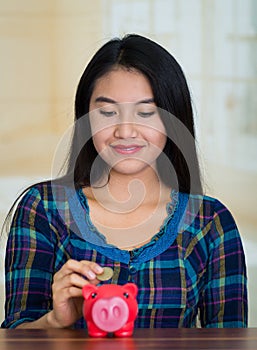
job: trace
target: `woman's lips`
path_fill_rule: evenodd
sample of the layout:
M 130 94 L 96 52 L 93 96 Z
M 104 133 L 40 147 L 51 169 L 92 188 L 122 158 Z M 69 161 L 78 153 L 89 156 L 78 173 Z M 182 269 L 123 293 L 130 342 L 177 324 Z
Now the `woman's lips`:
M 131 144 L 132 145 L 111 145 L 111 146 L 117 153 L 125 155 L 132 154 L 134 154 L 140 151 L 144 146 Z

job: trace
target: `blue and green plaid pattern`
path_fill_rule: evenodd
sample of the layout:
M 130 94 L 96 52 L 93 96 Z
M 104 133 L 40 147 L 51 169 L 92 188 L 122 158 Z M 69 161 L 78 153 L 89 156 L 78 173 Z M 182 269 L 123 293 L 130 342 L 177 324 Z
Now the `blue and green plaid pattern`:
M 5 306 L 6 318 L 1 327 L 15 327 L 22 322 L 36 320 L 52 309 L 52 294 L 51 287 L 54 273 L 69 259 L 94 261 L 103 266 L 111 266 L 114 270 L 114 275 L 111 281 L 101 283 L 114 283 L 123 284 L 129 282 L 135 282 L 139 289 L 138 298 L 139 312 L 134 326 L 139 328 L 150 327 L 196 327 L 197 317 L 203 327 L 247 327 L 247 287 L 245 259 L 241 241 L 235 222 L 229 211 L 216 199 L 205 196 L 196 196 L 179 193 L 168 213 L 167 219 L 161 229 L 148 244 L 131 252 L 122 250 L 111 246 L 99 247 L 95 244 L 87 241 L 75 233 L 77 227 L 70 210 L 66 194 L 62 187 L 45 182 L 35 186 L 27 192 L 20 202 L 14 216 L 6 249 L 6 302 Z M 97 233 L 89 219 L 87 201 L 79 189 L 78 197 L 83 207 L 87 228 L 93 238 Z M 82 318 L 73 327 L 82 329 L 86 325 Z M 58 195 L 53 196 L 53 186 Z

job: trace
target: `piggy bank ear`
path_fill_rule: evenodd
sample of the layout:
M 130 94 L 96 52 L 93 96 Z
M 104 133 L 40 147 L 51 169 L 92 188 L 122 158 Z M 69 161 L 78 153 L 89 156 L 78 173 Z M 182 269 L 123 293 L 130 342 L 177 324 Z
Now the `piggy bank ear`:
M 91 293 L 96 293 L 97 289 L 98 289 L 95 285 L 89 284 L 88 284 L 84 286 L 82 290 L 82 294 L 83 296 L 86 300 L 90 298 L 89 297 L 93 294 Z
M 133 283 L 128 283 L 124 285 L 123 286 L 124 290 L 134 297 L 136 297 L 138 292 L 138 287 Z

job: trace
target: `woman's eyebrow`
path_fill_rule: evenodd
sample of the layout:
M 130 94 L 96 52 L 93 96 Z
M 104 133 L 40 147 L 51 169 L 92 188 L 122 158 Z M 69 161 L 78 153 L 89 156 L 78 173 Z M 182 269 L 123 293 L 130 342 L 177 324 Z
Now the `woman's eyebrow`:
M 135 103 L 137 104 L 146 103 L 146 104 L 150 103 L 148 104 L 153 103 L 154 103 L 154 98 L 150 98 L 148 99 L 144 99 L 137 102 Z
M 101 102 L 116 104 L 118 103 L 118 102 L 110 98 L 104 96 L 100 96 L 95 99 L 95 101 L 96 103 Z M 144 99 L 136 102 L 135 104 L 137 105 L 143 103 L 154 103 L 154 98 L 150 98 L 148 99 Z
M 96 104 L 98 102 L 103 102 L 116 104 L 118 103 L 114 100 L 107 97 L 101 96 L 100 96 L 95 99 Z

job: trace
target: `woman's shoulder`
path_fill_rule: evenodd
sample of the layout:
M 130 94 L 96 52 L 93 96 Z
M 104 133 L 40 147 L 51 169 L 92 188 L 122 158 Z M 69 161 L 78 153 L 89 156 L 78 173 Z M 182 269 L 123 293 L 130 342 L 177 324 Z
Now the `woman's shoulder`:
M 204 213 L 209 217 L 215 216 L 218 215 L 223 212 L 228 211 L 229 213 L 229 210 L 227 206 L 219 199 L 215 197 L 209 195 L 203 194 L 189 194 L 188 197 L 188 208 L 195 211 L 198 209 Z
M 51 203 L 62 202 L 67 201 L 67 195 L 66 186 L 63 182 L 55 180 L 44 180 L 33 184 L 27 187 L 20 195 L 18 199 L 20 199 L 19 202 L 20 205 L 30 202 L 34 202 L 37 204 L 40 202 L 44 204 L 47 207 L 51 206 Z
M 34 183 L 25 188 L 21 194 L 20 193 L 21 201 L 22 201 L 26 200 L 32 197 L 34 198 L 38 197 L 37 198 L 42 197 L 43 198 L 47 196 L 49 197 L 50 196 L 51 198 L 52 186 L 52 181 L 50 180 L 45 180 L 35 183 Z
M 236 224 L 233 216 L 229 208 L 219 199 L 215 197 L 206 194 L 202 195 L 193 194 L 189 194 L 187 197 L 187 203 L 185 212 L 184 221 L 186 225 L 195 226 L 196 229 L 212 226 L 218 225 L 222 228 L 228 229 L 232 229 L 236 228 Z
M 207 195 L 197 195 L 191 194 L 187 196 L 188 200 L 187 205 L 181 220 L 179 230 L 183 235 L 184 244 L 190 244 L 190 242 L 194 242 L 194 244 L 198 244 L 200 242 L 205 245 L 209 246 L 210 244 L 216 246 L 222 241 L 229 245 L 230 240 L 240 242 L 240 236 L 236 222 L 231 212 L 223 202 L 217 198 Z

